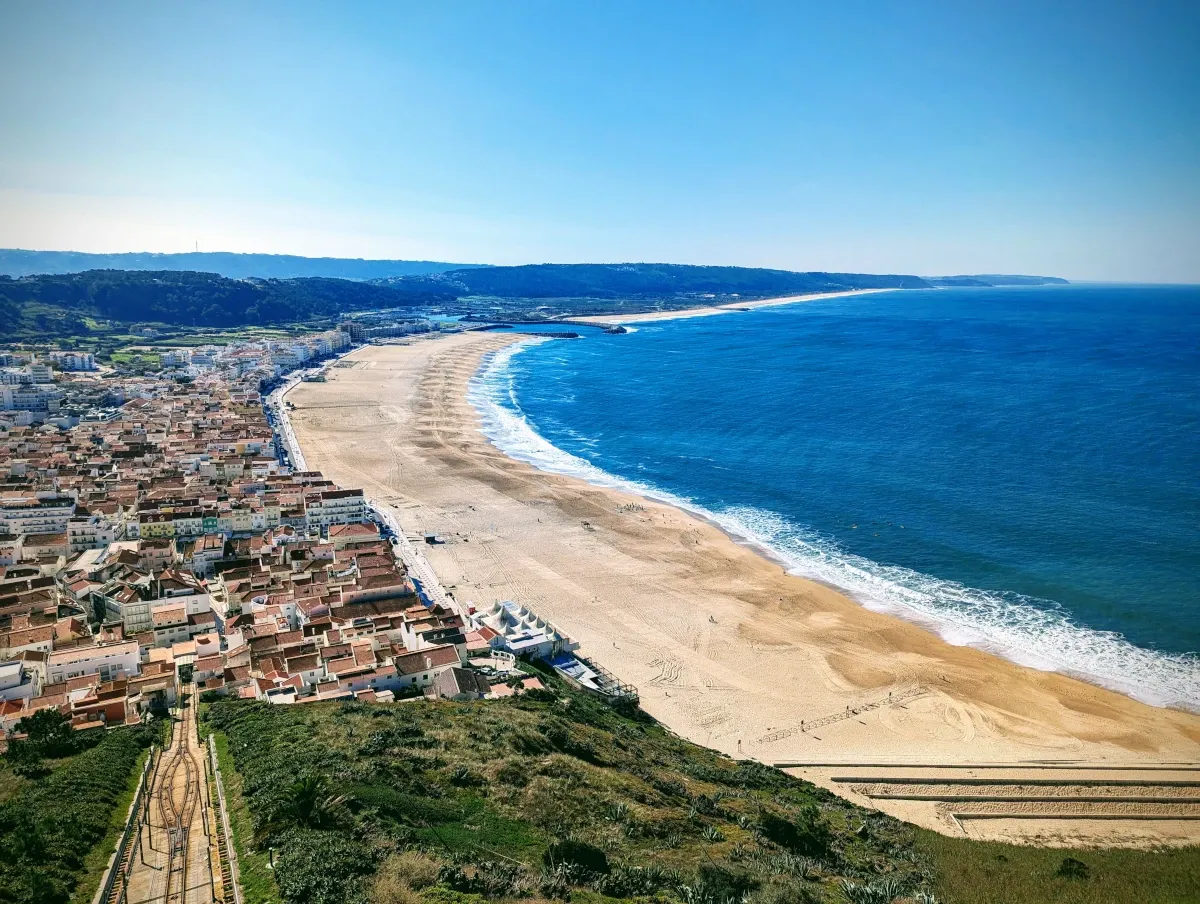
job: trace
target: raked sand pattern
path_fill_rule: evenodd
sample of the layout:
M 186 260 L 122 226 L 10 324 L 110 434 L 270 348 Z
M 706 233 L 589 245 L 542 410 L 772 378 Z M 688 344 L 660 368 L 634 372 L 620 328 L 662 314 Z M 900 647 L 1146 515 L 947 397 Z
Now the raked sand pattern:
M 1200 716 L 1154 707 L 1064 676 L 1022 667 L 970 648 L 951 646 L 918 626 L 864 608 L 829 587 L 796 577 L 697 518 L 665 504 L 540 471 L 504 456 L 487 441 L 466 392 L 483 356 L 514 341 L 516 337 L 468 333 L 361 349 L 330 370 L 328 383 L 303 384 L 291 392 L 292 421 L 309 463 L 342 485 L 361 486 L 379 505 L 392 506 L 407 531 L 441 533 L 449 542 L 430 549 L 430 562 L 459 601 L 519 600 L 582 642 L 583 652 L 641 691 L 643 708 L 681 735 L 729 753 L 773 763 L 798 763 L 797 772 L 857 801 L 944 832 L 1047 842 L 1178 843 L 1200 841 Z

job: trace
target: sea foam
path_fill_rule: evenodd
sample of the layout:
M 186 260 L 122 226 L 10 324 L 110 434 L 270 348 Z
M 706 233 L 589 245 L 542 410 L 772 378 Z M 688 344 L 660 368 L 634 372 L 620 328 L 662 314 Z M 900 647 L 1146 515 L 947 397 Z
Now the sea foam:
M 1200 656 L 1155 651 L 1136 646 L 1116 632 L 1100 631 L 1075 624 L 1068 613 L 1052 601 L 976 589 L 899 566 L 881 564 L 846 551 L 833 539 L 801 526 L 778 514 L 753 507 L 735 505 L 713 510 L 647 483 L 619 477 L 550 443 L 527 421 L 517 397 L 513 359 L 522 352 L 551 338 L 531 338 L 487 355 L 469 386 L 468 398 L 481 417 L 483 434 L 506 455 L 548 472 L 579 478 L 598 486 L 627 491 L 679 507 L 715 523 L 728 534 L 785 564 L 790 573 L 837 587 L 869 609 L 899 616 L 935 632 L 950 644 L 979 648 L 1028 667 L 1066 674 L 1115 690 L 1149 704 L 1200 712 Z

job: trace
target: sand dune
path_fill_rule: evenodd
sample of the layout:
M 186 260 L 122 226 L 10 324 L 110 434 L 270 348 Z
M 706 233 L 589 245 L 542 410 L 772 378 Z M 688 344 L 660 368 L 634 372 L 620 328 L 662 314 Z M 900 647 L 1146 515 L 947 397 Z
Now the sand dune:
M 464 392 L 484 353 L 516 340 L 512 336 L 470 333 L 360 349 L 331 370 L 328 382 L 301 385 L 291 392 L 294 426 L 309 463 L 344 485 L 361 486 L 378 504 L 394 506 L 408 532 L 437 531 L 450 541 L 427 551 L 432 564 L 460 601 L 519 600 L 583 643 L 583 652 L 640 690 L 644 708 L 682 736 L 729 753 L 770 762 L 841 764 L 1024 764 L 1050 760 L 1086 764 L 1187 764 L 1200 760 L 1200 716 L 1155 708 L 1063 676 L 1024 668 L 972 649 L 952 646 L 918 626 L 867 610 L 830 588 L 792 576 L 707 523 L 663 504 L 542 472 L 507 458 L 485 440 Z M 1149 821 L 1055 819 L 1056 838 L 1133 844 L 1200 841 L 1200 820 L 1177 819 L 1170 805 L 1157 805 Z M 839 769 L 815 767 L 799 771 L 849 797 L 945 832 L 966 832 L 948 807 L 930 800 L 878 799 L 833 780 Z M 980 818 L 969 826 L 974 837 L 1035 837 L 1018 813 L 1015 818 Z

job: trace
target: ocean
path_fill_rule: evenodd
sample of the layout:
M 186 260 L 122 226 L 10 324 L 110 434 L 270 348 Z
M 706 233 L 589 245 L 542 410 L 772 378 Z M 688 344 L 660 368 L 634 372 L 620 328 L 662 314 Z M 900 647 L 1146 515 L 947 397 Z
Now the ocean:
M 642 323 L 620 336 L 585 329 L 583 340 L 529 339 L 486 359 L 470 390 L 490 439 L 507 454 L 545 469 L 672 502 L 710 518 L 736 537 L 764 548 L 796 573 L 839 587 L 865 606 L 914 620 L 954 643 L 975 646 L 1032 667 L 1071 674 L 1156 705 L 1200 708 L 1200 287 L 1071 285 L 1064 287 L 915 290 L 828 299 L 717 316 Z

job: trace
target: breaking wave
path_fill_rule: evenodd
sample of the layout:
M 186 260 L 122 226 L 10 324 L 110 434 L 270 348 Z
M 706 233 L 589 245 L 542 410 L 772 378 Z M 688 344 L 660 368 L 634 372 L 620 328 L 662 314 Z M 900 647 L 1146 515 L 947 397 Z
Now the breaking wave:
M 950 644 L 981 649 L 1028 667 L 1066 674 L 1115 690 L 1146 703 L 1200 712 L 1200 656 L 1161 652 L 1135 646 L 1117 632 L 1101 631 L 1076 624 L 1065 610 L 1054 602 L 1011 593 L 980 590 L 895 565 L 885 565 L 848 552 L 834 540 L 768 510 L 735 505 L 713 510 L 644 482 L 618 477 L 550 443 L 529 423 L 517 400 L 512 358 L 534 345 L 553 340 L 534 337 L 487 355 L 469 386 L 468 398 L 480 415 L 485 436 L 508 456 L 548 472 L 578 478 L 598 486 L 627 491 L 679 507 L 715 523 L 728 534 L 783 563 L 792 574 L 820 581 L 842 590 L 868 609 L 898 616 L 932 630 Z

